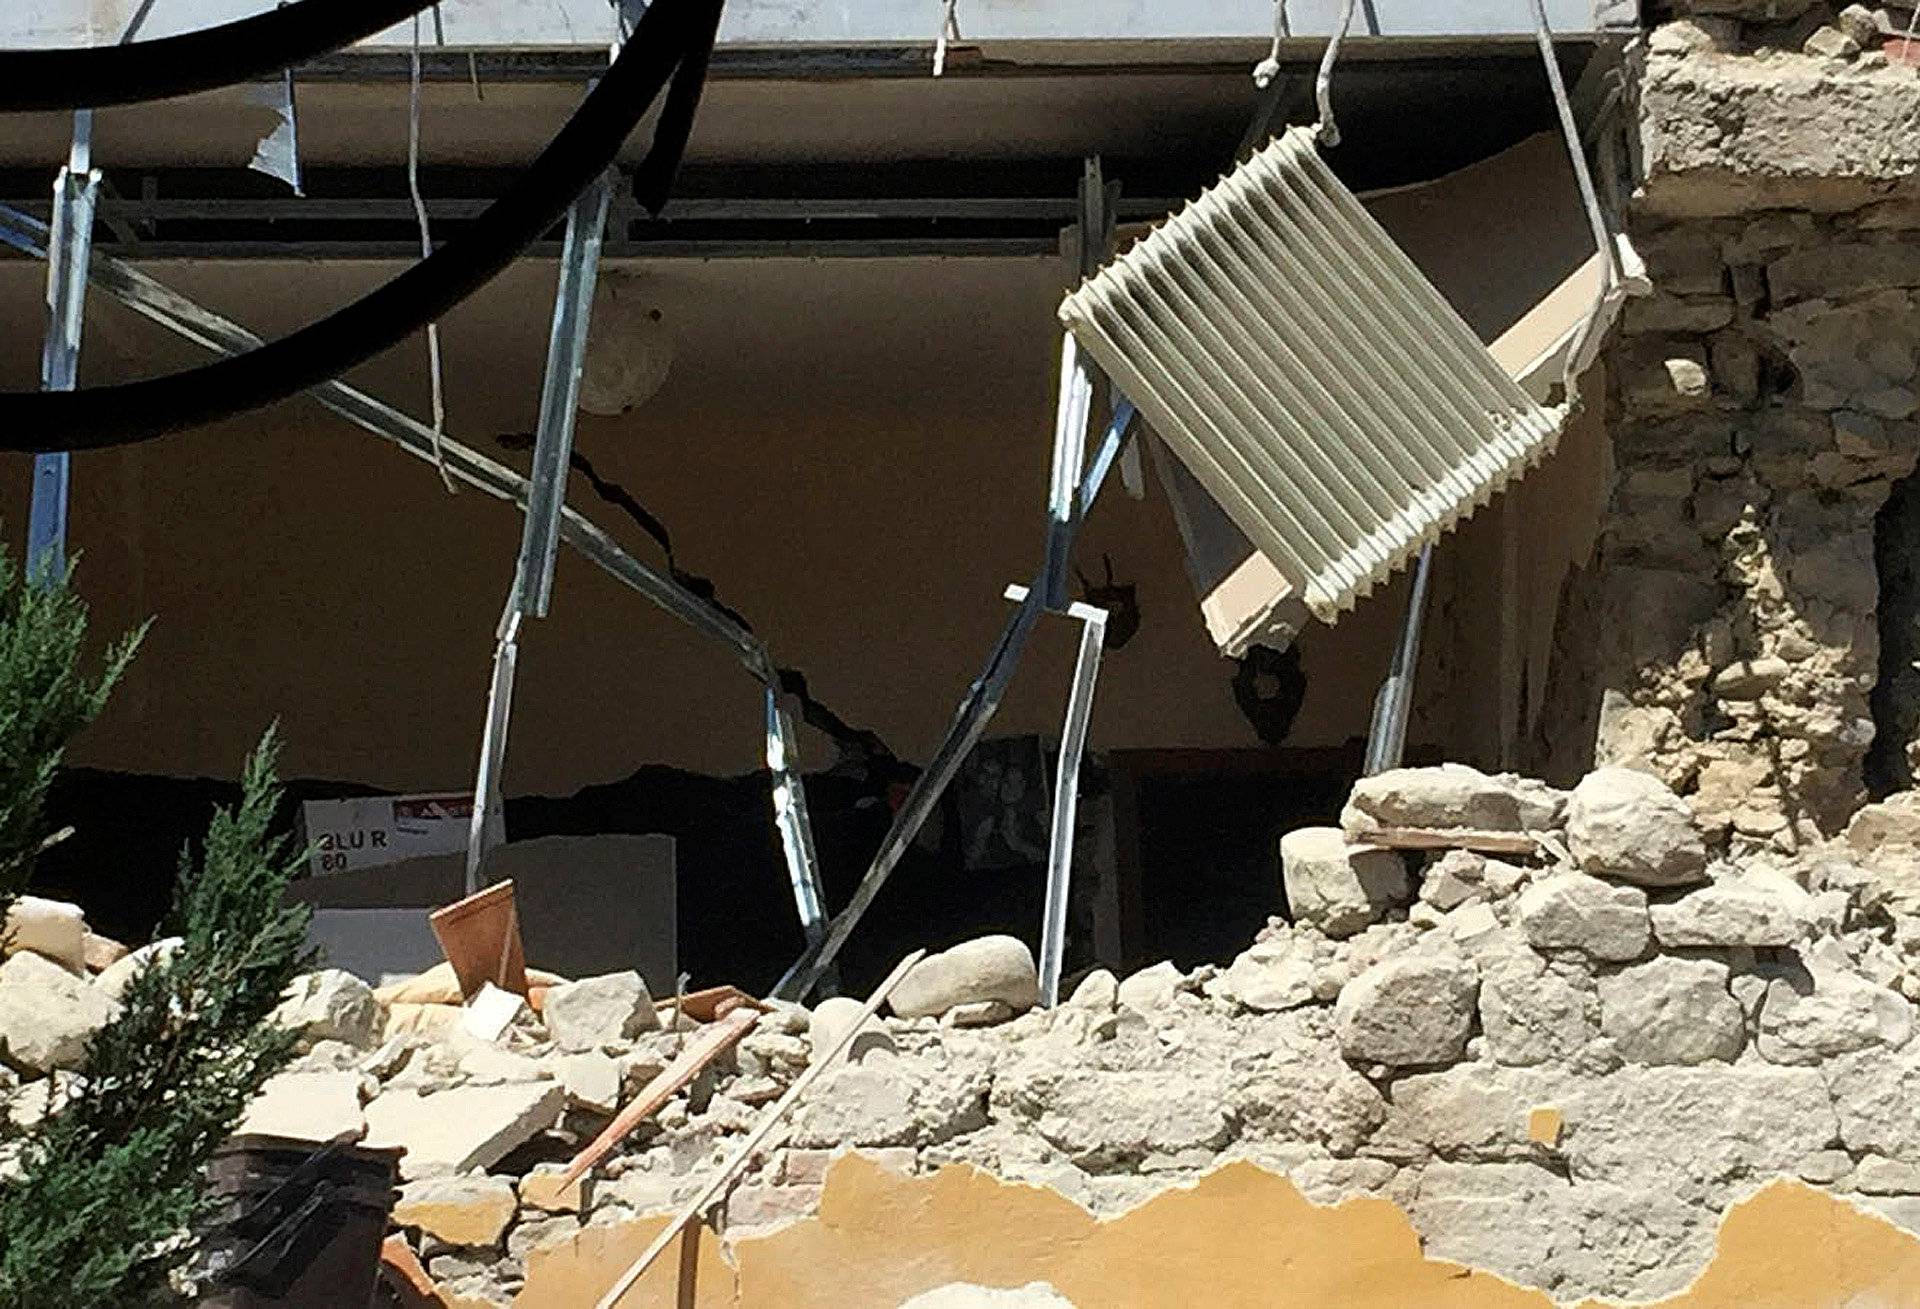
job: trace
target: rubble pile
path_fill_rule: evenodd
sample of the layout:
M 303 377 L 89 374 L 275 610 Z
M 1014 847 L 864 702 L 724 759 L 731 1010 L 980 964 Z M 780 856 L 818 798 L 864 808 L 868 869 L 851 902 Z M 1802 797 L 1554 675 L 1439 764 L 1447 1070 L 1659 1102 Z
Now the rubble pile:
M 1920 1047 L 1911 1040 L 1920 985 L 1920 795 L 1863 810 L 1849 836 L 1815 855 L 1719 857 L 1682 799 L 1647 774 L 1602 768 L 1569 792 L 1451 766 L 1393 771 L 1357 784 L 1340 826 L 1293 834 L 1283 845 L 1285 887 L 1296 921 L 1276 920 L 1229 965 L 1086 974 L 1056 1010 L 1038 1010 L 1032 955 L 1017 939 L 984 937 L 925 959 L 900 986 L 894 1015 L 875 1019 L 807 1094 L 724 1206 L 728 1237 L 811 1215 L 835 1152 L 857 1148 L 906 1173 L 967 1162 L 1111 1214 L 1240 1157 L 1285 1174 L 1315 1202 L 1378 1193 L 1408 1210 L 1432 1254 L 1496 1271 L 1559 1296 L 1656 1296 L 1684 1286 L 1707 1259 L 1722 1212 L 1769 1177 L 1798 1176 L 1920 1231 Z M 630 973 L 568 981 L 542 975 L 494 1038 L 476 1034 L 450 968 L 377 991 L 341 971 L 304 977 L 276 1017 L 301 1032 L 302 1055 L 255 1100 L 242 1131 L 406 1146 L 395 1218 L 451 1304 L 507 1304 L 524 1280 L 528 1252 L 592 1226 L 668 1210 L 692 1196 L 760 1115 L 861 1010 L 852 999 L 766 1007 L 747 1036 L 577 1183 L 562 1185 L 563 1164 L 698 1034 Z M 37 953 L 23 932 L 0 973 L 0 1029 L 16 1121 L 41 1111 L 112 1004 L 110 978 Z M 1407 853 L 1378 843 L 1411 832 L 1426 849 Z

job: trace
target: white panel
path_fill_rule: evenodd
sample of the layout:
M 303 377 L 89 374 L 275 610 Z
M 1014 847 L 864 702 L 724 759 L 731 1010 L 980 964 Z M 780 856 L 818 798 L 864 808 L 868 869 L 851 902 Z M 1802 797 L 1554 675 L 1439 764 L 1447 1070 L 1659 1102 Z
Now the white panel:
M 1328 623 L 1550 450 L 1565 413 L 1541 407 L 1508 376 L 1465 323 L 1319 158 L 1311 129 L 1297 126 L 1178 213 L 1062 302 L 1060 318 L 1245 534 L 1296 587 L 1311 612 Z

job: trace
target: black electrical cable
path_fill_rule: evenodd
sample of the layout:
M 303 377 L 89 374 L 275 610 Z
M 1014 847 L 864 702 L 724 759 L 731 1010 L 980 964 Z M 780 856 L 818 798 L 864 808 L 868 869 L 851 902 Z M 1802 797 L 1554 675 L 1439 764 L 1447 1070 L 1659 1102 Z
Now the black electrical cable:
M 410 336 L 481 287 L 556 224 L 579 193 L 611 166 L 620 148 L 678 66 L 676 101 L 682 109 L 655 139 L 648 161 L 679 158 L 705 63 L 717 32 L 722 0 L 654 0 L 605 76 L 549 144 L 507 191 L 460 233 L 431 255 L 366 296 L 291 334 L 239 356 L 158 378 L 61 392 L 0 392 L 0 450 L 32 452 L 92 449 L 136 443 L 230 417 L 291 396 L 336 376 Z M 664 194 L 657 162 L 640 165 L 659 196 Z
M 130 104 L 210 90 L 254 80 L 369 37 L 426 8 L 436 0 L 299 0 L 295 3 L 230 23 L 173 36 L 110 46 L 0 50 L 0 112 L 78 109 Z

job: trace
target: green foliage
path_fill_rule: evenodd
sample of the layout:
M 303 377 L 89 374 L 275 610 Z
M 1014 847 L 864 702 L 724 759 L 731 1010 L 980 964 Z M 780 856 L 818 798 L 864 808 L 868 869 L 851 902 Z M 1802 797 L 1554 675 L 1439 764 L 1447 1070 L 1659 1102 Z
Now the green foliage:
M 282 894 L 302 860 L 271 828 L 279 793 L 273 776 L 278 745 L 271 730 L 247 763 L 240 807 L 215 814 L 197 869 L 184 854 L 172 925 L 185 944 L 171 959 L 141 973 L 127 990 L 123 1013 L 94 1039 L 84 1069 L 85 1085 L 70 1104 L 25 1138 L 20 1179 L 0 1187 L 0 1306 L 73 1309 L 142 1304 L 165 1298 L 168 1272 L 190 1256 L 182 1234 L 200 1213 L 203 1175 L 213 1150 L 229 1135 L 255 1091 L 293 1055 L 293 1034 L 265 1021 L 294 976 L 311 963 L 303 948 L 307 909 L 282 906 Z
M 70 741 L 97 717 L 144 635 L 145 626 L 111 646 L 98 673 L 90 676 L 80 668 L 89 618 L 86 606 L 70 588 L 71 568 L 50 586 L 34 586 L 0 548 L 0 743 L 0 901 L 0 909 L 24 886 L 34 860 L 46 840 L 43 811 L 49 787 Z

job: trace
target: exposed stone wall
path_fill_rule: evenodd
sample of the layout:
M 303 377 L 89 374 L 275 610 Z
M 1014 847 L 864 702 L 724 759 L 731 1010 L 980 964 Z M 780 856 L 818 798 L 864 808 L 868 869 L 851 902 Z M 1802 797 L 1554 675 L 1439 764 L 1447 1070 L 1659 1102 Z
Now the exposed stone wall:
M 1615 489 L 1599 562 L 1601 667 L 1597 761 L 1646 767 L 1688 795 L 1714 835 L 1791 850 L 1838 831 L 1863 798 L 1863 764 L 1875 733 L 1870 694 L 1879 674 L 1874 518 L 1920 452 L 1915 375 L 1920 349 L 1920 202 L 1914 198 L 1920 75 L 1840 30 L 1832 10 L 1791 0 L 1697 0 L 1710 14 L 1659 27 L 1634 65 L 1640 183 L 1627 226 L 1648 267 L 1655 294 L 1628 305 L 1611 361 Z

